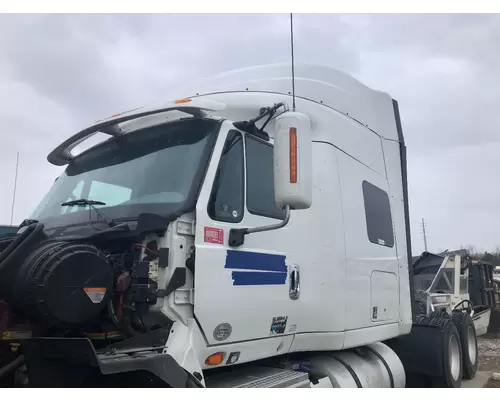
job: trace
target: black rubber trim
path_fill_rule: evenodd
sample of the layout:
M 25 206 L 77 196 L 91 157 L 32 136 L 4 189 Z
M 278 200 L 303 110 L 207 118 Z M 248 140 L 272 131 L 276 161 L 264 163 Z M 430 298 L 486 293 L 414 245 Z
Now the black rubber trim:
M 331 354 L 329 354 L 330 357 L 335 360 L 342 364 L 348 371 L 351 375 L 355 381 L 355 382 L 358 387 L 358 388 L 362 388 L 362 384 L 354 370 L 351 367 L 351 366 L 341 359 Z
M 141 213 L 138 217 L 137 224 L 135 228 L 135 232 L 139 235 L 144 232 L 164 232 L 167 228 L 171 221 L 167 217 L 154 213 Z
M 168 296 L 177 289 L 185 285 L 186 281 L 186 268 L 182 267 L 179 267 L 175 269 L 169 282 L 166 289 L 163 291 L 158 291 L 162 293 L 162 297 L 166 297 Z
M 169 248 L 163 248 L 163 247 L 159 249 L 159 267 L 161 268 L 165 268 L 169 266 Z
M 395 386 L 394 382 L 394 378 L 391 370 L 389 366 L 385 360 L 378 351 L 370 347 L 366 346 L 366 348 L 379 358 L 384 365 L 388 373 L 390 381 L 391 388 L 394 388 Z
M 235 224 L 240 223 L 243 219 L 245 212 L 245 156 L 245 147 L 243 134 L 239 131 L 232 128 L 227 134 L 222 152 L 220 156 L 215 177 L 207 206 L 207 213 L 212 221 L 223 222 Z M 242 169 L 241 180 L 241 186 L 235 190 L 240 190 L 242 194 L 242 204 L 240 204 L 242 212 L 237 219 L 226 217 L 217 217 L 212 209 L 213 204 L 215 201 L 215 196 L 219 188 L 219 183 L 222 164 L 222 160 L 233 147 L 233 146 L 241 140 L 241 160 L 240 160 Z M 231 134 L 233 135 L 230 141 L 229 139 Z
M 89 369 L 96 368 L 104 375 L 110 375 L 141 370 L 148 371 L 173 388 L 186 388 L 189 377 L 187 373 L 170 355 L 162 353 L 153 354 L 143 353 L 129 353 L 115 354 L 111 352 L 98 354 L 92 343 L 89 339 L 75 338 L 32 338 L 24 341 L 23 345 L 30 383 L 31 387 L 81 387 L 89 373 Z
M 148 333 L 141 333 L 137 335 L 115 343 L 106 346 L 107 349 L 114 350 L 120 350 L 138 348 L 157 348 L 165 345 L 167 341 L 170 334 L 170 330 L 173 323 L 170 320 L 168 325 L 162 328 L 147 332 Z
M 32 246 L 34 241 L 40 238 L 36 235 L 43 231 L 44 227 L 44 223 L 38 223 L 29 225 L 26 229 L 15 238 L 0 255 L 0 263 L 5 262 L 0 269 L 0 270 L 4 268 L 12 259 L 21 253 L 21 249 L 25 251 L 28 246 Z
M 393 99 L 392 101 L 393 103 L 393 107 L 395 116 L 398 139 L 399 143 L 405 145 L 404 135 L 403 134 L 401 121 L 399 109 L 399 106 L 397 101 Z
M 402 180 L 405 220 L 406 240 L 408 264 L 409 278 L 410 294 L 412 314 L 413 321 L 415 321 L 416 315 L 415 311 L 416 309 L 416 302 L 414 296 L 414 286 L 412 262 L 411 234 L 410 227 L 408 192 L 407 167 L 407 155 L 404 137 L 401 122 L 398 103 L 397 101 L 393 99 L 393 105 L 397 131 L 400 150 L 400 156 Z

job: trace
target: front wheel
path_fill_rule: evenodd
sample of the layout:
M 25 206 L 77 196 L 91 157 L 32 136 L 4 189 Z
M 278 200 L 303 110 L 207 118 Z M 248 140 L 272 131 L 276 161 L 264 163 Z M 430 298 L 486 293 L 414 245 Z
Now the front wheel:
M 473 320 L 472 319 L 469 314 L 461 312 L 454 312 L 452 315 L 452 319 L 456 327 L 460 337 L 463 363 L 463 379 L 471 379 L 475 377 L 478 365 L 478 348 L 476 332 Z

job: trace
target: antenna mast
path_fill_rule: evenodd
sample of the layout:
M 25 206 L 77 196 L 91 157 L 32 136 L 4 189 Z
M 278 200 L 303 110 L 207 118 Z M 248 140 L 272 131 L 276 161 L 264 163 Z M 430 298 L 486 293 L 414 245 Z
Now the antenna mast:
M 427 244 L 427 239 L 426 224 L 423 218 L 422 217 L 421 224 L 422 232 L 424 244 L 424 247 L 426 252 L 428 251 Z
M 15 175 L 14 185 L 12 202 L 11 215 L 10 221 L 10 225 L 14 224 L 13 223 L 14 210 L 16 194 L 17 184 L 18 173 L 19 157 L 19 152 L 17 152 L 16 164 Z
M 294 112 L 296 108 L 295 99 L 295 81 L 294 60 L 294 52 L 293 21 L 293 15 L 294 14 L 290 13 L 290 30 L 291 50 L 291 54 L 292 74 L 292 102 L 293 100 L 292 106 Z

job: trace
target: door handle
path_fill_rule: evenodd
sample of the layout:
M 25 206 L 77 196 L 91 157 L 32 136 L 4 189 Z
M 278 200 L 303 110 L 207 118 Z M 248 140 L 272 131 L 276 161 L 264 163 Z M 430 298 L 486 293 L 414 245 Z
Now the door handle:
M 291 266 L 290 264 L 290 282 L 289 295 L 290 299 L 295 300 L 299 299 L 300 293 L 300 279 L 299 266 L 297 265 L 292 264 Z

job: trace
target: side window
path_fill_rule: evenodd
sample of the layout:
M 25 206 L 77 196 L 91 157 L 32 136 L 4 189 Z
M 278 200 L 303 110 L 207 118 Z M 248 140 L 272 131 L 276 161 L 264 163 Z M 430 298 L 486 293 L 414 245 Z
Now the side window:
M 373 243 L 392 248 L 394 245 L 394 240 L 392 218 L 389 198 L 387 193 L 383 190 L 373 185 L 366 181 L 363 181 L 362 186 L 364 201 L 366 220 L 368 239 Z
M 225 222 L 236 223 L 241 221 L 243 217 L 244 201 L 244 180 L 243 141 L 241 133 L 232 130 L 228 135 L 221 157 L 215 179 L 208 206 L 208 214 L 214 220 Z
M 247 208 L 250 213 L 267 217 L 279 219 L 284 219 L 284 211 L 280 209 L 276 206 L 274 192 L 273 152 L 273 147 L 269 144 L 251 136 L 247 135 L 245 138 L 246 151 L 247 187 Z

